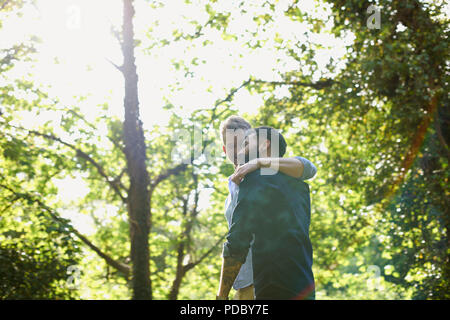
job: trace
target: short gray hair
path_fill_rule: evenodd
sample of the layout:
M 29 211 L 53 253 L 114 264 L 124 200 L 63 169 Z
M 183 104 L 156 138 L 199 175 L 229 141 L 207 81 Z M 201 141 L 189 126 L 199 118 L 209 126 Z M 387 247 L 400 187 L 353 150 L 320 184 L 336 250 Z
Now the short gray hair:
M 242 117 L 233 115 L 229 117 L 221 123 L 221 129 L 222 139 L 225 145 L 226 141 L 226 131 L 229 130 L 237 130 L 241 129 L 245 131 L 251 128 L 251 126 L 249 122 L 248 122 L 243 118 Z

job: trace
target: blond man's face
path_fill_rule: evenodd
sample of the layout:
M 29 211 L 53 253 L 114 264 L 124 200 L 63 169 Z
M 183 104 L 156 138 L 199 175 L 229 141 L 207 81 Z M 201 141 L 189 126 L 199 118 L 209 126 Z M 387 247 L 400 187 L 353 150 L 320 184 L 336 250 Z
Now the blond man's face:
M 242 144 L 238 149 L 238 153 L 237 160 L 239 165 L 241 165 L 249 161 L 259 157 L 260 151 L 260 147 L 258 144 L 257 135 L 253 133 L 249 135 L 248 135 L 243 139 Z
M 245 130 L 241 129 L 237 129 L 239 130 L 226 130 L 226 135 L 225 144 L 224 146 L 225 150 L 224 150 L 229 161 L 236 165 L 238 164 L 238 157 L 237 157 L 241 147 L 243 146 L 243 142 L 245 137 Z

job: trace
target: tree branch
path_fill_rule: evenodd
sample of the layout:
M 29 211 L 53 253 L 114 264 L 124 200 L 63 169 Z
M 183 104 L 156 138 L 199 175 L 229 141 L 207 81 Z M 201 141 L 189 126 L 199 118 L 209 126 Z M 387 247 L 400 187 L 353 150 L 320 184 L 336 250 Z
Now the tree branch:
M 216 108 L 226 102 L 230 102 L 234 95 L 242 88 L 247 86 L 251 83 L 259 84 L 267 84 L 275 86 L 288 85 L 293 86 L 297 86 L 310 87 L 319 90 L 329 87 L 338 82 L 336 80 L 330 79 L 321 80 L 316 82 L 289 81 L 268 81 L 249 78 L 249 79 L 243 82 L 239 87 L 232 89 L 228 95 L 223 99 L 216 102 L 212 111 L 211 118 L 219 117 L 227 110 L 224 110 L 218 114 L 216 114 Z
M 439 141 L 443 148 L 444 152 L 446 152 L 447 158 L 448 159 L 450 159 L 450 151 L 448 146 L 443 136 L 439 119 L 439 114 L 440 113 L 436 112 L 435 121 L 434 119 L 435 129 L 436 133 Z
M 93 124 L 86 120 L 86 118 L 73 110 L 69 109 L 65 109 L 67 110 L 62 110 L 60 111 L 65 111 L 70 113 L 81 120 L 85 123 L 90 127 L 95 130 L 99 129 Z M 119 149 L 123 154 L 124 152 L 124 150 L 122 146 L 120 146 L 118 142 L 111 138 L 112 137 L 107 136 L 107 137 L 115 147 Z
M 254 83 L 261 83 L 268 84 L 276 86 L 285 85 L 297 86 L 310 87 L 319 90 L 329 87 L 336 83 L 336 81 L 331 79 L 319 80 L 321 81 L 313 82 L 291 81 L 272 81 L 256 80 L 256 79 L 251 81 Z
M 76 152 L 77 156 L 83 158 L 92 164 L 96 168 L 98 172 L 106 181 L 115 192 L 119 196 L 123 203 L 127 203 L 127 199 L 122 194 L 119 188 L 117 183 L 114 183 L 114 180 L 109 177 L 104 170 L 102 166 L 86 153 L 80 149 L 71 144 L 66 142 L 59 138 L 51 134 L 47 134 L 39 132 L 34 130 L 30 130 L 22 127 L 15 126 L 8 124 L 5 125 L 18 129 L 26 131 L 30 134 L 43 137 L 47 139 L 55 141 L 60 143 L 70 148 Z
M 215 103 L 215 107 L 217 107 L 222 104 L 226 102 L 230 102 L 233 97 L 241 88 L 246 87 L 251 81 L 252 83 L 252 79 L 247 79 L 249 80 L 244 81 L 239 87 L 232 89 L 228 95 L 223 99 L 218 101 Z
M 398 175 L 390 185 L 388 190 L 385 196 L 387 199 L 391 197 L 395 193 L 397 189 L 403 182 L 405 177 L 417 156 L 419 152 L 425 137 L 427 131 L 431 121 L 437 108 L 440 96 L 438 93 L 439 92 L 431 83 L 430 88 L 435 91 L 432 97 L 426 108 L 427 113 L 425 115 L 422 119 L 413 135 L 409 149 L 404 157 L 400 167 L 402 169 Z
M 189 263 L 183 266 L 185 272 L 186 272 L 193 268 L 200 263 L 213 252 L 214 249 L 221 243 L 228 233 L 229 232 L 227 232 L 206 252 L 196 261 L 191 263 Z
M 165 172 L 158 175 L 151 184 L 150 187 L 150 192 L 154 192 L 153 191 L 160 182 L 164 180 L 173 175 L 176 175 L 186 170 L 188 164 L 182 163 L 171 169 L 169 169 Z
M 105 59 L 111 64 L 119 71 L 123 74 L 124 71 L 123 66 L 120 66 L 111 61 L 110 59 L 106 58 Z
M 77 230 L 72 227 L 72 232 L 90 248 L 106 261 L 107 264 L 113 267 L 124 274 L 127 279 L 131 272 L 131 268 L 130 266 L 115 260 L 111 257 L 105 253 L 91 242 L 84 236 L 77 231 Z
M 34 197 L 27 193 L 18 193 L 14 190 L 6 185 L 0 184 L 0 187 L 4 188 L 12 193 L 18 198 L 20 198 L 36 203 L 43 209 L 50 214 L 51 217 L 58 222 L 69 228 L 70 232 L 71 232 L 75 235 L 90 248 L 95 252 L 102 258 L 104 259 L 107 264 L 113 267 L 124 274 L 128 278 L 131 272 L 131 267 L 125 264 L 115 260 L 96 246 L 77 230 L 70 224 L 66 223 L 54 210 L 49 207 L 39 199 Z
M 225 98 L 216 102 L 213 109 L 212 110 L 211 118 L 213 121 L 216 117 L 220 117 L 226 110 L 226 109 L 216 115 L 217 108 L 224 103 L 228 102 L 232 101 L 231 100 L 238 91 L 244 87 L 246 87 L 252 80 L 250 77 L 249 79 L 243 82 L 239 87 L 235 88 L 233 88 Z
M 8 209 L 14 205 L 14 203 L 20 199 L 18 196 L 15 196 L 14 199 L 10 200 L 10 203 L 4 208 L 0 211 L 0 214 L 2 214 L 8 210 Z

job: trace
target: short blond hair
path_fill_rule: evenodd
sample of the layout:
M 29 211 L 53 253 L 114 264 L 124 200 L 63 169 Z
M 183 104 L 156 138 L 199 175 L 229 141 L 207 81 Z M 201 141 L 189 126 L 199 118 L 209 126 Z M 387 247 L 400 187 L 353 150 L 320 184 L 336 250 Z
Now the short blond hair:
M 250 123 L 248 122 L 243 118 L 239 116 L 233 116 L 229 117 L 221 123 L 221 131 L 223 143 L 226 144 L 226 130 L 237 130 L 241 129 L 245 131 L 246 130 L 250 129 L 251 127 Z

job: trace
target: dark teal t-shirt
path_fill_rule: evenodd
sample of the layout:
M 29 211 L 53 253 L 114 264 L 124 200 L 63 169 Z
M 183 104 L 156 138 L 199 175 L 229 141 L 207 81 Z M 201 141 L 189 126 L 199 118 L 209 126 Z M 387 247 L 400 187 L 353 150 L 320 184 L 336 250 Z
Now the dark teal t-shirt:
M 246 176 L 240 185 L 237 205 L 233 212 L 232 221 L 224 248 L 223 257 L 230 256 L 244 263 L 254 234 L 254 242 L 252 248 L 253 274 L 256 298 L 272 287 L 282 288 L 282 292 L 287 292 L 290 298 L 302 299 L 307 298 L 314 298 L 314 277 L 312 271 L 312 247 L 309 237 L 310 215 L 310 197 L 308 184 L 302 181 L 279 172 L 273 175 L 262 175 L 259 169 Z

